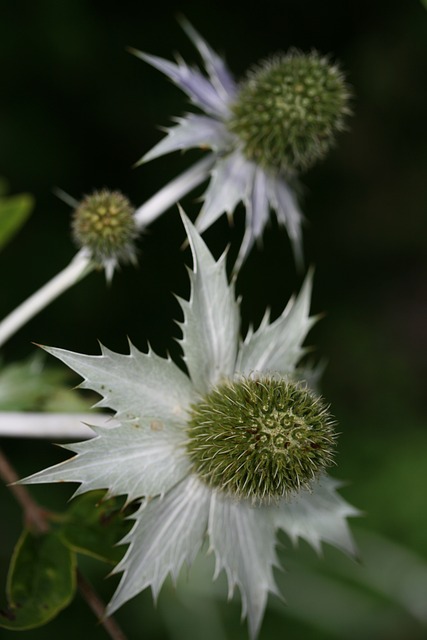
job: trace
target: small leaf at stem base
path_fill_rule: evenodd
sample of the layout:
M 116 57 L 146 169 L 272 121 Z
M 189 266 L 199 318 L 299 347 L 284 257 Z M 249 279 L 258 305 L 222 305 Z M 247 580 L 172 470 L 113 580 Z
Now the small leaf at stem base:
M 7 582 L 7 588 L 8 607 L 0 612 L 0 627 L 16 630 L 24 630 L 44 625 L 57 615 L 60 611 L 68 605 L 74 596 L 76 585 L 75 573 L 76 563 L 74 552 L 65 546 L 57 534 L 50 532 L 46 534 L 33 534 L 29 531 L 24 531 L 15 548 L 10 565 Z

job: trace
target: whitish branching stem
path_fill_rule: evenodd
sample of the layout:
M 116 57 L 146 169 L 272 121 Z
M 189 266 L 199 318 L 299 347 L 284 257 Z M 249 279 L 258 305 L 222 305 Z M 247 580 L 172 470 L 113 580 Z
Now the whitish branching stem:
M 183 197 L 206 180 L 212 167 L 217 157 L 213 154 L 209 154 L 170 182 L 145 203 L 136 210 L 135 215 L 137 226 L 143 228 L 149 224 L 163 212 L 176 203 Z
M 93 437 L 94 433 L 88 425 L 99 425 L 105 428 L 117 426 L 117 421 L 107 414 L 101 413 L 88 413 L 24 412 L 0 411 L 0 437 L 27 438 L 47 438 L 55 442 L 59 440 L 83 440 Z
M 51 302 L 93 270 L 94 266 L 87 251 L 81 250 L 75 256 L 69 265 L 9 314 L 0 324 L 0 347 L 27 322 Z M 202 183 L 208 176 L 210 169 L 213 165 L 215 158 L 214 154 L 209 154 L 189 169 L 170 182 L 139 208 L 135 211 L 135 218 L 138 229 L 143 229 L 186 194 Z

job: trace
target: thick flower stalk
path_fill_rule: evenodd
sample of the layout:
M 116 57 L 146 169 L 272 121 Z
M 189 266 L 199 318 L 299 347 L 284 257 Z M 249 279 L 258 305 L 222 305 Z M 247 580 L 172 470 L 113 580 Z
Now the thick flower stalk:
M 269 218 L 270 207 L 276 212 L 278 223 L 286 227 L 297 261 L 302 261 L 302 217 L 292 186 L 299 171 L 308 168 L 327 153 L 334 141 L 336 133 L 343 128 L 345 117 L 349 112 L 348 101 L 349 93 L 341 71 L 326 58 L 314 52 L 306 54 L 294 50 L 262 62 L 248 73 L 246 79 L 239 83 L 234 80 L 226 64 L 187 22 L 183 20 L 183 26 L 203 58 L 207 75 L 179 60 L 178 64 L 134 50 L 136 55 L 163 73 L 188 95 L 192 103 L 203 111 L 203 115 L 190 113 L 176 120 L 177 124 L 166 131 L 168 135 L 141 159 L 142 163 L 174 151 L 196 147 L 212 149 L 213 164 L 205 170 L 205 178 L 212 177 L 204 197 L 204 203 L 196 223 L 197 229 L 202 233 L 225 212 L 231 216 L 239 202 L 243 202 L 246 209 L 246 229 L 235 267 L 237 271 L 255 242 L 260 240 Z M 195 164 L 194 171 L 199 171 L 199 164 Z
M 319 552 L 323 540 L 353 554 L 355 548 L 345 519 L 357 512 L 335 492 L 340 483 L 325 474 L 333 459 L 335 444 L 334 424 L 327 406 L 301 379 L 299 362 L 304 352 L 303 342 L 315 319 L 309 316 L 311 277 L 307 278 L 298 297 L 292 299 L 279 317 L 271 323 L 267 314 L 257 330 L 250 330 L 243 341 L 239 338 L 240 316 L 232 285 L 227 282 L 224 256 L 216 262 L 193 225 L 184 217 L 194 262 L 189 300 L 179 299 L 184 316 L 181 343 L 188 375 L 169 358 L 164 360 L 153 352 L 142 353 L 130 344 L 130 355 L 120 355 L 103 347 L 101 356 L 87 356 L 55 348 L 46 349 L 84 377 L 81 387 L 94 390 L 103 397 L 98 406 L 112 408 L 120 425 L 111 428 L 93 427 L 96 438 L 66 447 L 78 455 L 26 479 L 26 483 L 80 482 L 77 493 L 103 488 L 113 495 L 126 495 L 129 500 L 141 499 L 134 526 L 123 542 L 130 546 L 116 570 L 124 574 L 108 609 L 111 613 L 149 585 L 156 597 L 168 574 L 176 579 L 184 563 L 191 564 L 206 538 L 216 559 L 216 574 L 224 570 L 228 578 L 230 598 L 236 585 L 241 592 L 243 615 L 247 615 L 251 637 L 257 636 L 269 593 L 278 593 L 272 568 L 279 565 L 275 550 L 277 529 L 283 529 L 295 543 L 301 536 Z

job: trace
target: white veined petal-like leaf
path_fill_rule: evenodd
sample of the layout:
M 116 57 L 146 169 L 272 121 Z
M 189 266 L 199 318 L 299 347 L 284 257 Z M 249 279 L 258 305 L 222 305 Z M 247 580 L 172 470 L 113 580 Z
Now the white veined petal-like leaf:
M 187 216 L 183 215 L 183 220 L 188 236 L 193 256 L 194 268 L 190 273 L 191 283 L 190 301 L 180 300 L 184 315 L 184 321 L 181 325 L 183 333 L 182 345 L 185 361 L 195 388 L 201 393 L 206 393 L 223 378 L 234 374 L 238 341 L 240 317 L 233 286 L 228 284 L 227 280 L 224 256 L 217 263 Z
M 249 333 L 240 347 L 236 369 L 241 373 L 247 375 L 254 371 L 273 371 L 281 373 L 292 373 L 304 352 L 302 346 L 307 334 L 314 323 L 316 319 L 309 316 L 312 282 L 312 273 L 309 273 L 297 298 L 290 301 L 283 313 L 275 321 L 270 324 L 264 321 L 256 331 Z
M 185 418 L 187 406 L 194 401 L 194 391 L 188 377 L 169 359 L 161 358 L 151 351 L 145 355 L 130 344 L 130 354 L 126 355 L 115 353 L 101 346 L 102 356 L 93 356 L 80 354 L 56 348 L 44 347 L 47 351 L 62 361 L 84 378 L 81 388 L 94 390 L 103 397 L 97 406 L 110 408 L 117 412 L 117 417 L 123 421 L 137 421 L 143 418 L 152 418 L 162 421 L 177 420 Z
M 26 484 L 34 484 L 52 482 L 76 482 L 81 484 L 75 494 L 97 489 L 107 489 L 111 495 L 127 495 L 130 500 L 163 494 L 180 481 L 190 472 L 190 466 L 185 450 L 186 433 L 181 425 L 154 420 L 132 425 L 125 425 L 108 429 L 104 427 L 92 427 L 97 436 L 90 440 L 64 447 L 78 454 L 72 458 L 31 476 L 22 481 Z
M 267 178 L 264 171 L 257 167 L 255 172 L 251 196 L 249 200 L 249 205 L 252 213 L 251 216 L 251 227 L 254 238 L 257 239 L 261 237 L 269 218 L 269 202 L 267 192 Z
M 320 554 L 322 541 L 327 542 L 354 556 L 356 555 L 356 549 L 346 519 L 350 517 L 359 515 L 359 511 L 346 502 L 335 490 L 341 485 L 338 481 L 327 476 L 323 476 L 313 487 L 311 492 L 307 490 L 302 491 L 288 502 L 284 500 L 277 506 L 272 505 L 273 516 L 276 526 L 284 530 L 295 544 L 300 537 L 305 540 Z
M 303 266 L 302 239 L 302 225 L 304 218 L 302 213 L 298 205 L 295 195 L 291 189 L 287 184 L 283 177 L 274 178 L 267 179 L 268 195 L 271 206 L 276 212 L 278 222 L 285 227 L 289 236 L 296 261 L 298 265 Z
M 258 633 L 266 605 L 269 591 L 279 596 L 273 575 L 273 567 L 278 565 L 275 550 L 275 526 L 271 516 L 270 507 L 255 507 L 246 502 L 239 502 L 215 492 L 212 496 L 209 518 L 209 528 L 210 546 L 216 557 L 216 576 L 224 569 L 228 579 L 230 599 L 236 586 L 240 589 L 242 600 L 242 617 L 248 616 L 250 634 L 253 639 Z
M 224 158 L 218 158 L 216 164 L 211 173 L 212 175 L 209 185 L 204 195 L 204 203 L 201 211 L 196 221 L 196 227 L 201 234 L 204 231 L 224 213 L 232 214 L 240 201 L 247 202 L 252 188 L 252 183 L 255 170 L 255 165 L 247 161 L 239 151 L 227 154 Z
M 245 231 L 233 269 L 233 273 L 238 273 L 243 263 L 246 260 L 256 240 L 260 244 L 265 227 L 269 219 L 270 204 L 267 195 L 267 179 L 263 170 L 254 166 L 253 178 L 250 190 L 246 195 L 244 200 L 246 207 Z
M 113 572 L 123 572 L 123 576 L 115 594 L 107 609 L 107 615 L 111 614 L 125 602 L 150 585 L 156 599 L 164 581 L 169 573 L 175 581 L 184 562 L 191 564 L 202 545 L 207 527 L 210 496 L 210 492 L 195 476 L 191 475 L 177 485 L 162 498 L 156 498 L 143 504 L 136 514 L 131 516 L 137 523 L 121 542 L 130 544 L 124 557 Z
M 192 102 L 208 113 L 221 117 L 224 113 L 224 104 L 222 96 L 220 96 L 210 80 L 201 74 L 199 70 L 190 67 L 182 61 L 178 64 L 173 63 L 159 57 L 134 50 L 135 55 L 163 73 L 168 77 L 183 91 L 189 96 Z
M 250 252 L 255 242 L 255 238 L 249 217 L 250 213 L 247 209 L 246 214 L 246 223 L 244 235 L 233 267 L 233 275 L 238 274 L 243 263 L 246 259 Z
M 224 145 L 227 138 L 227 131 L 222 123 L 210 117 L 193 114 L 189 114 L 182 118 L 178 119 L 178 124 L 172 127 L 167 130 L 167 136 L 157 144 L 142 158 L 141 162 L 147 162 L 166 154 L 179 150 L 183 150 L 196 147 L 206 148 L 207 147 L 216 150 Z
M 204 61 L 211 80 L 220 95 L 224 97 L 225 108 L 228 112 L 227 102 L 234 99 L 237 92 L 237 85 L 225 62 L 208 44 L 186 19 L 180 19 L 181 25 L 198 50 Z

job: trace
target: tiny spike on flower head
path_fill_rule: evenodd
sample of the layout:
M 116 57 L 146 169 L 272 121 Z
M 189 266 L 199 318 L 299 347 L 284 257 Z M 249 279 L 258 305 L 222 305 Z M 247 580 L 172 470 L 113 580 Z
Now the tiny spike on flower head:
M 134 209 L 127 198 L 121 192 L 104 189 L 85 196 L 74 211 L 72 223 L 72 230 L 75 241 L 79 247 L 83 247 L 89 250 L 95 263 L 105 266 L 108 274 L 119 261 L 126 262 L 135 261 L 135 254 L 134 241 L 138 235 L 134 215 Z
M 270 170 L 292 173 L 307 168 L 326 155 L 334 140 L 335 133 L 343 128 L 344 116 L 350 112 L 347 105 L 349 93 L 342 74 L 338 68 L 316 52 L 306 54 L 292 49 L 289 53 L 266 60 L 250 71 L 246 80 L 242 84 L 236 100 L 232 106 L 233 115 L 228 125 L 229 129 L 238 136 L 242 143 L 244 153 L 249 160 L 256 162 Z

